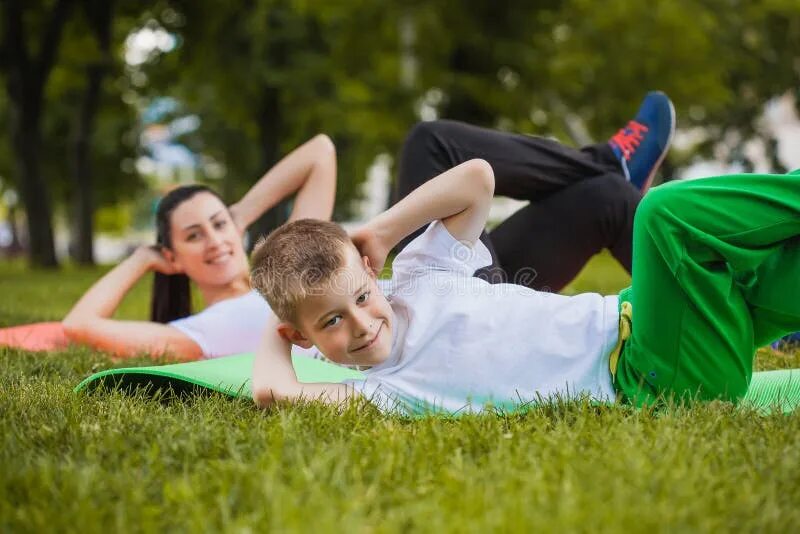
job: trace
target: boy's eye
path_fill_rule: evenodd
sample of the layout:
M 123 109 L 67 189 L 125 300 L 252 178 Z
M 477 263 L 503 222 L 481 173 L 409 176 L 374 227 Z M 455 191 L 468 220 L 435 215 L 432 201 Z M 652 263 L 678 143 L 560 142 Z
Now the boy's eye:
M 228 221 L 222 220 L 215 222 L 214 226 L 217 230 L 218 229 L 224 228 L 227 222 Z
M 333 326 L 335 326 L 341 320 L 341 316 L 338 315 L 333 317 L 324 324 L 323 328 L 327 328 Z
M 199 236 L 199 234 L 195 232 L 188 234 L 186 238 L 187 241 L 192 241 L 196 240 Z
M 367 301 L 370 293 L 371 292 L 367 291 L 359 296 L 356 301 L 357 304 L 362 304 Z

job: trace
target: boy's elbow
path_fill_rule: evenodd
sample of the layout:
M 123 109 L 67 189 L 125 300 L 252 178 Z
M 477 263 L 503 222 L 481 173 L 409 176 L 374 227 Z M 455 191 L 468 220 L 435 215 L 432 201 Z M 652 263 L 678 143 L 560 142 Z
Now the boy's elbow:
M 474 159 L 469 162 L 475 187 L 479 189 L 480 192 L 491 198 L 494 194 L 495 183 L 494 172 L 489 162 L 483 159 Z
M 262 385 L 264 386 L 257 386 L 253 388 L 253 399 L 256 405 L 260 408 L 267 408 L 276 402 L 283 401 L 290 399 L 292 396 L 272 386 Z
M 275 395 L 272 389 L 268 387 L 258 387 L 253 389 L 253 399 L 257 407 L 264 409 L 269 407 L 271 404 L 277 400 Z

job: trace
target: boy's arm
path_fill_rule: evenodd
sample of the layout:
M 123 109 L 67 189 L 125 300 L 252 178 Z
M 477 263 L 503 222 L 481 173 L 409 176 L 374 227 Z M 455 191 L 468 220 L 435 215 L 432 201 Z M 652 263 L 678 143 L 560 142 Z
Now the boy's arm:
M 422 185 L 392 207 L 374 218 L 352 235 L 353 241 L 362 254 L 368 256 L 373 264 L 372 268 L 379 272 L 382 268 L 389 251 L 402 239 L 415 230 L 435 220 L 441 220 L 451 235 L 457 240 L 474 244 L 484 229 L 494 191 L 494 177 L 492 169 L 488 162 L 477 158 L 463 163 L 439 175 Z
M 235 223 L 242 232 L 267 210 L 289 195 L 296 193 L 290 220 L 309 218 L 329 220 L 333 210 L 336 186 L 336 152 L 334 144 L 327 135 L 319 134 L 291 152 L 265 173 L 251 188 L 239 202 L 230 206 L 230 210 Z
M 252 381 L 253 397 L 258 407 L 265 408 L 276 401 L 287 400 L 291 401 L 303 398 L 310 400 L 320 400 L 326 403 L 335 404 L 340 404 L 355 394 L 353 388 L 344 384 L 328 383 L 300 383 L 293 368 L 291 356 L 291 344 L 285 339 L 279 335 L 277 329 L 278 319 L 274 317 L 269 320 L 260 345 L 256 352 Z

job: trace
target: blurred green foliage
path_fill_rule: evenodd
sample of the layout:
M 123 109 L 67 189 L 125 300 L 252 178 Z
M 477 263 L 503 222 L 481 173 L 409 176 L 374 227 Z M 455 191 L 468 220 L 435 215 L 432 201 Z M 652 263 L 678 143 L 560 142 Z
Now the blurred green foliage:
M 750 167 L 742 148 L 749 139 L 762 138 L 774 171 L 784 170 L 775 156 L 776 143 L 758 120 L 768 100 L 800 91 L 800 3 L 794 0 L 653 0 L 645 3 L 632 0 L 543 0 L 535 3 L 506 0 L 473 0 L 468 5 L 454 0 L 324 2 L 317 0 L 160 0 L 147 3 L 117 0 L 113 30 L 113 63 L 105 80 L 90 150 L 98 208 L 133 198 L 146 184 L 132 164 L 143 149 L 138 145 L 141 111 L 156 98 L 168 96 L 180 103 L 173 116 L 194 114 L 200 118 L 200 128 L 178 139 L 192 150 L 222 164 L 221 194 L 233 202 L 280 156 L 320 131 L 330 135 L 338 147 L 340 176 L 336 217 L 348 217 L 366 170 L 380 153 L 396 154 L 409 128 L 422 117 L 446 117 L 504 129 L 553 136 L 570 143 L 607 138 L 630 117 L 646 90 L 663 89 L 675 100 L 680 128 L 701 127 L 700 143 L 685 152 L 672 154 L 664 170 L 670 175 L 699 157 L 720 156 Z M 41 163 L 56 205 L 65 206 L 72 186 L 66 170 L 70 160 L 68 145 L 88 65 L 98 59 L 98 50 L 81 9 L 72 10 L 46 91 Z M 144 27 L 165 30 L 177 38 L 174 51 L 153 52 L 142 65 L 125 63 L 125 40 Z M 0 132 L 0 174 L 12 186 L 16 177 L 7 132 Z M 42 0 L 27 5 L 26 16 L 33 37 L 52 2 Z M 7 95 L 0 93 L 0 120 L 12 113 Z M 714 151 L 723 140 L 728 148 Z
M 123 235 L 130 230 L 133 219 L 133 211 L 131 203 L 120 203 L 118 204 L 103 206 L 97 209 L 95 213 L 95 226 L 99 232 L 117 235 Z

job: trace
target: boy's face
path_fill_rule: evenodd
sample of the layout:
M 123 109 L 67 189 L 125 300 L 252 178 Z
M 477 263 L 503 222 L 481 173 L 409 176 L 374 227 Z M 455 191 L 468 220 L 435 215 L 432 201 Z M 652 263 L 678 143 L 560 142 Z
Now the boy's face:
M 346 253 L 347 259 L 343 268 L 336 272 L 327 285 L 315 295 L 310 296 L 300 302 L 296 309 L 296 325 L 283 323 L 278 327 L 281 334 L 293 343 L 307 348 L 314 345 L 329 359 L 340 364 L 376 365 L 384 361 L 390 353 L 392 340 L 393 315 L 391 307 L 377 285 L 375 276 L 368 267 L 368 261 L 360 257 L 354 247 L 348 247 Z

